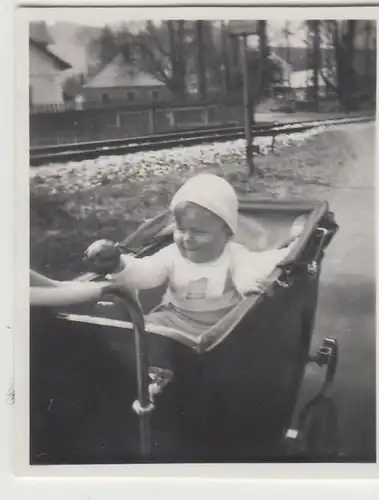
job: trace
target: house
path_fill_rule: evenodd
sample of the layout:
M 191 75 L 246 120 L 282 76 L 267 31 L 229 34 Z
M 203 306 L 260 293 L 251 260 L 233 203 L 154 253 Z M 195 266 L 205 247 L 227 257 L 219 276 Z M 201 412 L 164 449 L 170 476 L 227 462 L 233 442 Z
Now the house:
M 29 93 L 30 105 L 34 106 L 39 105 L 44 105 L 59 104 L 63 103 L 62 79 L 61 74 L 64 70 L 71 68 L 70 64 L 59 56 L 48 47 L 54 43 L 44 22 L 31 22 L 29 26 Z
M 84 102 L 100 102 L 104 104 L 110 103 L 113 101 L 124 101 L 133 104 L 162 101 L 169 97 L 169 91 L 165 84 L 152 75 L 140 70 L 134 62 L 127 60 L 123 53 L 120 53 L 96 75 L 89 81 L 83 85 L 82 94 Z
M 301 101 L 305 101 L 309 99 L 309 93 L 312 92 L 313 82 L 313 70 L 309 69 L 305 70 L 295 71 L 291 72 L 290 85 L 296 97 L 296 100 Z M 318 93 L 321 98 L 332 92 L 329 87 L 325 82 L 325 81 L 321 75 L 325 75 L 329 81 L 333 84 L 335 84 L 335 77 L 332 73 L 328 68 L 321 68 L 318 78 Z
M 271 50 L 270 54 L 268 59 L 271 64 L 271 69 L 272 87 L 284 87 L 289 86 L 292 72 L 293 71 L 292 67 L 285 59 L 275 52 Z

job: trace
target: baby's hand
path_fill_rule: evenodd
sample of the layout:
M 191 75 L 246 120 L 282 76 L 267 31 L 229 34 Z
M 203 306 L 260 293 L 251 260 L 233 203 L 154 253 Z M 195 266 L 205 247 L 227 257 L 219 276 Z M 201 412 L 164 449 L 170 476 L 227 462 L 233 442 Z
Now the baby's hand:
M 108 274 L 116 272 L 120 268 L 121 256 L 121 252 L 118 245 L 111 241 L 103 239 L 104 240 L 97 240 L 89 246 L 85 252 L 84 259 L 92 272 L 95 272 L 99 274 Z
M 267 296 L 271 296 L 272 294 L 272 292 L 271 281 L 261 280 L 257 280 L 257 286 L 260 292 L 266 294 Z
M 261 279 L 255 281 L 255 286 L 248 291 L 251 293 L 262 293 L 268 295 L 266 296 L 270 296 L 272 295 L 271 282 Z

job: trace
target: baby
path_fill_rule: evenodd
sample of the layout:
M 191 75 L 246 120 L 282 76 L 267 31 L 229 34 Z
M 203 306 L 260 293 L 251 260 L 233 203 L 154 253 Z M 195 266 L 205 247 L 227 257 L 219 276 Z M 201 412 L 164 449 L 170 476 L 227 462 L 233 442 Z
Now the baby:
M 211 174 L 199 174 L 186 182 L 173 197 L 170 207 L 174 215 L 175 223 L 173 234 L 173 243 L 151 256 L 138 258 L 128 255 L 121 255 L 118 269 L 111 275 L 112 281 L 138 290 L 149 289 L 167 283 L 167 289 L 161 304 L 145 318 L 147 322 L 164 326 L 195 335 L 199 335 L 218 321 L 250 292 L 261 291 L 260 284 L 285 257 L 290 251 L 294 242 L 285 248 L 269 250 L 261 252 L 252 252 L 232 240 L 237 231 L 238 211 L 238 203 L 237 196 L 232 186 L 221 177 Z M 98 248 L 93 243 L 86 252 L 89 257 L 96 254 Z

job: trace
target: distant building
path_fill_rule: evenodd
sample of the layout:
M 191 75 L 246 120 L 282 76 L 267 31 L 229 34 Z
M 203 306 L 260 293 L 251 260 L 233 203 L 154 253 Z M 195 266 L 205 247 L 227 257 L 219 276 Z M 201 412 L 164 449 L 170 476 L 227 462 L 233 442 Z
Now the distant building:
M 50 35 L 44 22 L 32 22 L 29 26 L 29 98 L 31 106 L 42 105 L 59 104 L 63 103 L 63 94 L 61 82 L 61 72 L 70 68 L 71 65 L 53 52 L 48 46 L 54 43 Z
M 186 90 L 189 95 L 196 96 L 200 97 L 199 88 L 199 78 L 198 73 L 193 70 L 187 72 L 185 77 L 186 81 Z M 210 71 L 206 71 L 207 91 L 209 95 L 221 93 L 220 92 L 222 89 L 222 81 L 216 79 L 214 74 Z
M 116 101 L 124 101 L 133 104 L 153 102 L 158 102 L 167 99 L 170 93 L 165 84 L 152 75 L 142 71 L 132 62 L 127 61 L 122 53 L 120 53 L 95 76 L 83 86 L 81 93 L 85 102 L 99 102 L 106 104 Z
M 295 71 L 291 73 L 290 85 L 298 101 L 305 101 L 309 99 L 309 93 L 312 92 L 313 82 L 313 70 L 309 69 L 307 70 Z M 320 97 L 326 96 L 327 94 L 332 92 L 322 76 L 325 75 L 328 81 L 335 85 L 335 77 L 332 73 L 328 68 L 321 68 L 318 78 L 318 93 Z
M 273 82 L 284 86 L 289 85 L 292 72 L 292 67 L 285 59 L 275 52 L 271 50 L 269 57 L 269 61 L 273 64 L 272 73 L 272 78 Z

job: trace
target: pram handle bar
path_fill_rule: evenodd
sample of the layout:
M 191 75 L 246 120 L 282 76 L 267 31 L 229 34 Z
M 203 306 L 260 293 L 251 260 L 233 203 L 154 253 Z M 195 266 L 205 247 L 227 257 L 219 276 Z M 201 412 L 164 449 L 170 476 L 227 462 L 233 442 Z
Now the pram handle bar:
M 154 410 L 154 405 L 150 399 L 149 388 L 149 377 L 148 354 L 147 336 L 145 330 L 144 317 L 138 303 L 128 290 L 111 284 L 103 288 L 103 295 L 111 295 L 120 298 L 133 325 L 135 341 L 136 367 L 137 383 L 137 399 L 132 406 L 134 411 L 138 414 L 140 422 L 140 442 L 142 457 L 149 458 L 151 451 L 151 440 L 150 436 L 151 432 L 149 418 L 150 413 Z

